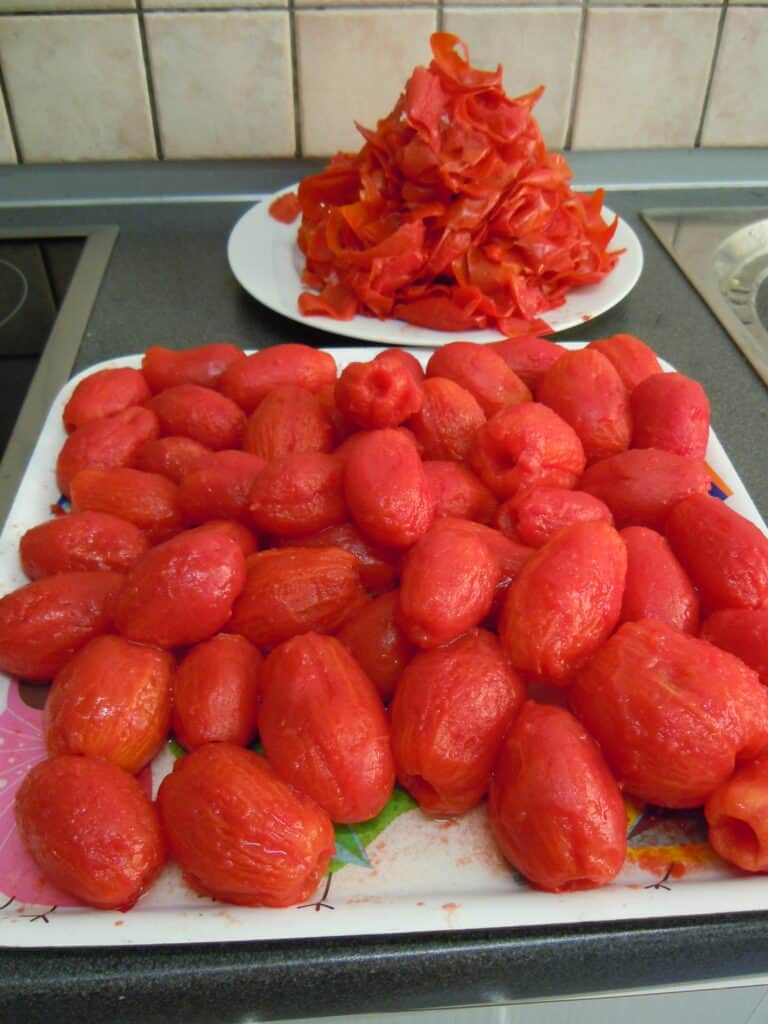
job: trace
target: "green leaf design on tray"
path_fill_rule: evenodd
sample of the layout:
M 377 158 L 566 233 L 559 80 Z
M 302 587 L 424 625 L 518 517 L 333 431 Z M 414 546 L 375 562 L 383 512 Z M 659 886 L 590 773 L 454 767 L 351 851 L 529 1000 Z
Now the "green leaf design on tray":
M 365 848 L 376 838 L 397 818 L 408 811 L 418 806 L 415 800 L 404 790 L 397 786 L 387 804 L 377 816 L 367 821 L 350 825 L 335 825 L 336 851 L 329 868 L 329 873 L 334 873 L 349 864 L 365 867 L 371 867 Z

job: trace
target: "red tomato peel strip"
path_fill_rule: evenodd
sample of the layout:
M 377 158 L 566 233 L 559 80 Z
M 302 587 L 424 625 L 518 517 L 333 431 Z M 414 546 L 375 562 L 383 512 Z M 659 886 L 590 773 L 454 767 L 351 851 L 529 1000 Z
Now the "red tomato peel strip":
M 297 200 L 302 216 L 297 240 L 306 262 L 301 282 L 310 289 L 299 296 L 300 313 L 346 320 L 358 314 L 402 320 L 415 325 L 450 332 L 493 327 L 510 336 L 550 330 L 540 315 L 563 304 L 570 289 L 602 280 L 614 267 L 621 252 L 608 250 L 619 220 L 607 224 L 602 217 L 603 191 L 587 195 L 570 189 L 571 170 L 562 156 L 547 151 L 532 111 L 544 88 L 512 100 L 502 91 L 501 68 L 485 72 L 470 66 L 466 44 L 447 32 L 431 36 L 432 63 L 415 69 L 392 112 L 372 131 L 357 125 L 365 143 L 357 153 L 337 153 L 323 172 L 306 178 L 299 186 Z M 272 215 L 283 220 L 279 199 Z

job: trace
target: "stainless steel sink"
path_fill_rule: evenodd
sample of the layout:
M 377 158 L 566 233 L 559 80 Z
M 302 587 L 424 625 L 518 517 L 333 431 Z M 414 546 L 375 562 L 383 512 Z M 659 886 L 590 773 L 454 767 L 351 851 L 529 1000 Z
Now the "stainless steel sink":
M 768 384 L 768 208 L 764 207 L 652 209 L 642 212 L 644 220 L 718 318 L 764 382 Z

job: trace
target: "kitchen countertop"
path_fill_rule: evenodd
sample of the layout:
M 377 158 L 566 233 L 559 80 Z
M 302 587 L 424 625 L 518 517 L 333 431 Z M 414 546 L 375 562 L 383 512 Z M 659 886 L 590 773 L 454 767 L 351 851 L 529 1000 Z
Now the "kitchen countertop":
M 678 984 L 690 985 L 762 975 L 768 968 L 768 913 L 504 930 L 198 946 L 1 951 L 0 1021 L 111 1020 L 115 1022 L 219 1022 L 495 1003 Z M 117 224 L 119 234 L 73 369 L 157 344 L 179 348 L 222 339 L 253 348 L 289 341 L 343 347 L 344 339 L 282 319 L 245 295 L 228 270 L 225 246 L 229 229 L 259 194 L 292 182 L 317 165 L 274 161 L 251 164 L 82 168 L 0 168 L 0 218 L 4 229 Z M 666 160 L 594 154 L 572 156 L 578 185 L 613 181 L 605 200 L 638 232 L 646 262 L 638 285 L 618 306 L 586 325 L 563 333 L 559 338 L 594 338 L 625 331 L 642 337 L 681 372 L 700 380 L 711 400 L 714 427 L 763 516 L 768 516 L 768 475 L 764 472 L 768 439 L 768 408 L 765 386 L 639 217 L 641 209 L 678 206 L 768 205 L 765 151 L 707 160 L 669 153 Z

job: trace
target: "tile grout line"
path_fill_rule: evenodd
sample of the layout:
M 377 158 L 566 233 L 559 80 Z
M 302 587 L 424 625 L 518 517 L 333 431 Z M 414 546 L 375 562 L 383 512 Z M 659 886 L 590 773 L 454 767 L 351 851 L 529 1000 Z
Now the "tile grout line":
M 0 101 L 4 106 L 6 111 L 12 145 L 14 149 L 17 160 L 19 164 L 24 163 L 21 145 L 15 121 L 15 118 L 6 84 L 1 60 L 0 62 Z
M 715 39 L 709 72 L 707 80 L 698 124 L 693 143 L 694 148 L 701 148 L 701 142 L 707 110 L 712 91 L 715 73 L 720 50 L 725 21 L 729 5 L 729 0 L 723 0 L 719 15 Z
M 145 75 L 150 113 L 156 152 L 156 157 L 159 161 L 165 159 L 159 122 L 159 118 L 152 74 L 152 70 L 144 16 L 143 0 L 137 0 L 137 7 L 136 11 Z
M 444 31 L 445 12 L 445 4 L 444 0 L 436 0 L 436 29 L 439 33 Z
M 578 35 L 576 61 L 573 77 L 572 93 L 569 108 L 565 139 L 563 149 L 568 150 L 572 147 L 575 124 L 576 111 L 584 61 L 584 54 L 587 26 L 587 20 L 589 16 L 588 0 L 582 0 Z
M 294 157 L 299 158 L 303 157 L 302 125 L 298 60 L 298 49 L 296 29 L 296 11 L 295 0 L 288 0 L 288 13 L 291 71 L 291 81 L 293 105 L 294 143 Z

